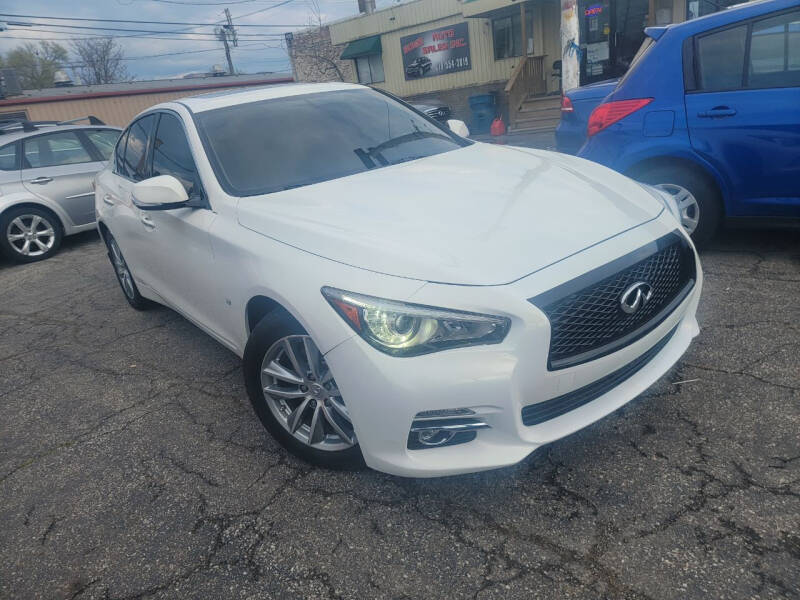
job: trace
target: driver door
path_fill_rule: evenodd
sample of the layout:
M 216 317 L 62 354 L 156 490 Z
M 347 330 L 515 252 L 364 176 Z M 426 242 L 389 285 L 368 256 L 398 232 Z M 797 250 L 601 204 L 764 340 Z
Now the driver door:
M 151 163 L 150 176 L 171 175 L 182 183 L 190 199 L 201 199 L 202 207 L 165 210 L 139 210 L 139 221 L 146 244 L 146 254 L 151 285 L 167 302 L 193 320 L 215 330 L 217 298 L 213 267 L 213 258 L 208 232 L 216 217 L 205 196 L 182 121 L 176 113 L 159 112 L 150 149 Z

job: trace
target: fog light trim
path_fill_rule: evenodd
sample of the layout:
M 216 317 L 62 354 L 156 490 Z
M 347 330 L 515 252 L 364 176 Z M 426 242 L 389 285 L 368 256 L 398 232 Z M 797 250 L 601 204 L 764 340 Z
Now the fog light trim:
M 477 430 L 491 428 L 488 424 L 475 419 L 452 418 L 450 419 L 422 420 L 415 420 L 412 424 L 409 434 L 407 448 L 415 450 L 437 448 L 466 443 L 473 440 L 477 437 Z

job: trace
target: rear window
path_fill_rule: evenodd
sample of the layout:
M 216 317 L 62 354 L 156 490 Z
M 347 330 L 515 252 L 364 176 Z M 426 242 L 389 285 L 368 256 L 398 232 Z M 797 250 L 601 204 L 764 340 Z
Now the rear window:
M 86 135 L 100 154 L 103 160 L 109 160 L 120 134 L 119 130 L 107 129 L 99 129 L 97 130 L 85 130 Z
M 206 151 L 221 185 L 231 194 L 241 196 L 264 194 L 304 186 L 453 150 L 470 143 L 453 135 L 389 97 L 369 89 L 299 95 L 226 107 L 196 114 L 196 119 Z
M 17 170 L 17 159 L 16 152 L 17 144 L 13 143 L 0 147 L 0 170 Z
M 628 69 L 624 76 L 621 79 L 617 87 L 619 87 L 631 74 L 637 67 L 638 65 L 655 44 L 655 40 L 649 37 L 645 37 L 645 38 L 641 45 L 634 56 Z

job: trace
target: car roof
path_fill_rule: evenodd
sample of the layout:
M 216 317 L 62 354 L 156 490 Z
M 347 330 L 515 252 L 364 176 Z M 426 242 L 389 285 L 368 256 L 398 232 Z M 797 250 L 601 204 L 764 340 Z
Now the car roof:
M 26 131 L 22 129 L 15 129 L 4 133 L 0 133 L 0 146 L 4 146 L 17 140 L 33 136 L 56 131 L 63 131 L 87 129 L 112 129 L 118 131 L 122 131 L 119 127 L 104 125 L 60 125 L 54 124 L 45 124 L 35 125 L 36 129 L 30 131 Z
M 175 101 L 189 108 L 192 112 L 197 113 L 224 107 L 260 101 L 307 94 L 358 89 L 369 89 L 364 85 L 345 83 L 293 83 L 270 85 L 255 88 L 231 90 L 217 92 L 188 97 Z
M 668 31 L 691 35 L 751 18 L 787 9 L 800 7 L 798 0 L 753 0 L 740 4 L 734 5 L 716 12 L 687 21 L 667 26 Z

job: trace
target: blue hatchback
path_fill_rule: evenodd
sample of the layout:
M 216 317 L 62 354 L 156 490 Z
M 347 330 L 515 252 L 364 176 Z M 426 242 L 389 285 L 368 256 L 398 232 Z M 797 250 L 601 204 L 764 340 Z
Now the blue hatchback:
M 723 219 L 768 222 L 800 219 L 800 0 L 768 0 L 746 4 L 677 25 L 646 29 L 647 36 L 624 78 L 589 117 L 586 142 L 577 155 L 608 166 L 643 182 L 657 185 L 674 196 L 681 210 L 683 223 L 698 243 L 710 239 Z

